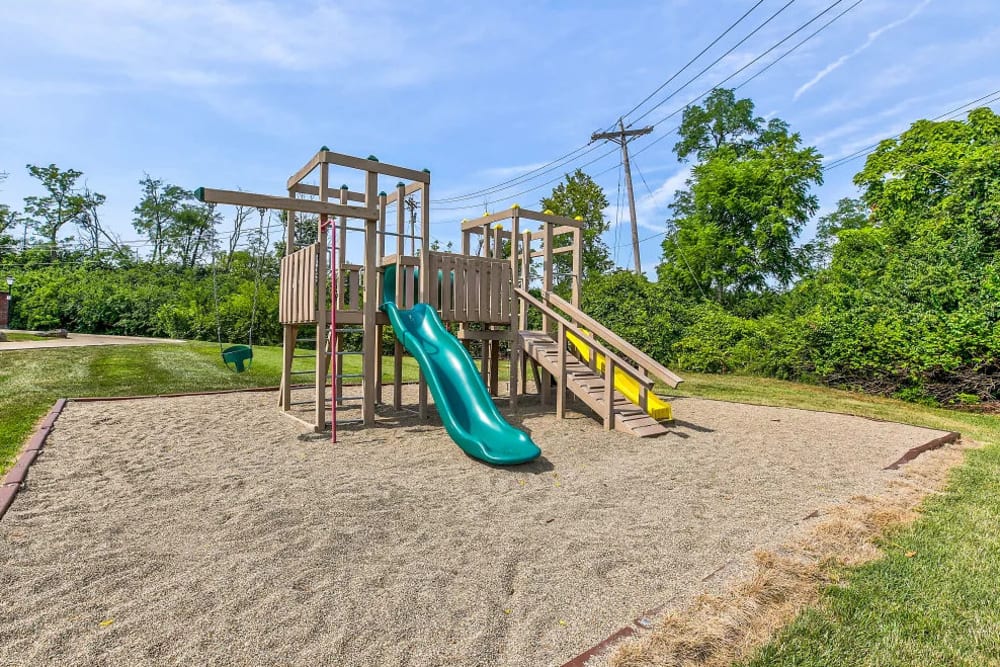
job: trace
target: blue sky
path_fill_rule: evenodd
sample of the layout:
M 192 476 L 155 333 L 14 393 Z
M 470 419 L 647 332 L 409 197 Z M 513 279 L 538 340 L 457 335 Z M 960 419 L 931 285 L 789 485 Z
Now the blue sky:
M 24 196 L 38 193 L 23 165 L 54 163 L 84 171 L 89 187 L 108 196 L 104 219 L 123 239 L 136 239 L 130 222 L 143 172 L 192 189 L 200 185 L 281 194 L 285 180 L 324 143 L 334 150 L 432 171 L 432 200 L 465 194 L 516 176 L 586 144 L 592 131 L 608 126 L 651 92 L 755 3 L 750 0 L 639 2 L 298 2 L 215 0 L 31 0 L 8 0 L 0 26 L 0 170 L 11 174 L 0 190 L 0 201 L 19 207 Z M 915 119 L 934 116 L 1000 88 L 1000 23 L 990 0 L 863 0 L 858 6 L 737 92 L 754 100 L 760 115 L 781 117 L 832 161 L 906 128 Z M 678 115 L 656 124 L 656 132 L 634 142 L 636 192 L 645 268 L 656 266 L 669 201 L 687 173 L 671 152 Z M 828 6 L 833 0 L 795 0 L 765 27 L 639 123 L 656 122 L 745 65 Z M 623 221 L 606 235 L 619 265 L 629 264 L 627 213 L 616 209 L 619 175 L 618 154 L 612 153 L 585 167 L 606 188 L 610 219 Z M 737 28 L 631 118 L 671 93 L 789 1 L 765 0 Z M 456 239 L 459 219 L 482 214 L 484 202 L 478 199 L 434 204 L 433 235 L 443 241 Z M 491 211 L 515 202 L 534 208 L 561 170 L 488 196 Z M 818 193 L 825 211 L 854 190 L 850 180 L 862 160 L 829 171 Z M 855 1 L 847 0 L 726 84 L 738 85 Z M 566 165 L 562 172 L 611 151 L 609 145 Z

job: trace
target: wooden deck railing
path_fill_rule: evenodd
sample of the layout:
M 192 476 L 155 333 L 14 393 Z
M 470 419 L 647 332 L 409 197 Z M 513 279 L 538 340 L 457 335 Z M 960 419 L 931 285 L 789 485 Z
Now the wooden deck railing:
M 591 340 L 596 336 L 617 349 L 621 354 L 630 359 L 640 368 L 647 373 L 657 378 L 672 388 L 676 388 L 684 380 L 657 362 L 651 357 L 567 301 L 552 292 L 548 292 L 544 295 L 546 300 L 568 315 L 575 322 L 589 330 L 593 335 L 585 337 L 585 340 Z

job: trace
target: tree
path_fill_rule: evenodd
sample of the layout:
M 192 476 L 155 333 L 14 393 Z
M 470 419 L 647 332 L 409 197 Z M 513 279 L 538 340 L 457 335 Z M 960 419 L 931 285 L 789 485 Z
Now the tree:
M 31 219 L 34 229 L 51 244 L 51 254 L 55 254 L 58 235 L 63 226 L 77 219 L 84 211 L 87 203 L 76 188 L 76 184 L 83 173 L 73 169 L 61 170 L 54 164 L 43 167 L 30 164 L 26 166 L 30 175 L 40 181 L 48 194 L 42 197 L 30 196 L 25 198 L 25 211 Z
M 152 261 L 159 263 L 163 262 L 166 231 L 178 214 L 184 201 L 191 198 L 190 193 L 175 185 L 168 184 L 161 180 L 152 178 L 148 173 L 139 181 L 144 197 L 134 209 L 133 227 L 148 238 L 152 247 Z
M 875 222 L 887 230 L 897 243 L 929 231 L 954 240 L 961 238 L 980 246 L 976 251 L 987 256 L 1000 251 L 1000 117 L 987 107 L 970 111 L 967 121 L 917 121 L 897 139 L 884 140 L 867 159 L 864 169 L 855 176 L 855 183 L 863 189 L 863 200 L 871 208 Z
M 797 236 L 818 207 L 817 197 L 809 192 L 812 185 L 822 183 L 820 155 L 813 147 L 802 148 L 799 134 L 789 134 L 787 125 L 776 118 L 767 123 L 754 116 L 751 100 L 735 100 L 731 91 L 715 91 L 704 106 L 687 109 L 676 149 L 681 160 L 693 154 L 698 158 L 684 189 L 677 193 L 671 207 L 674 216 L 668 222 L 669 232 L 662 245 L 664 262 L 659 266 L 659 278 L 680 286 L 683 293 L 691 297 L 701 294 L 725 305 L 733 305 L 754 294 L 760 294 L 776 284 L 785 287 L 808 267 L 808 253 L 796 246 Z
M 687 161 L 693 153 L 699 161 L 705 161 L 714 152 L 726 145 L 740 155 L 744 155 L 751 150 L 768 144 L 776 138 L 787 134 L 788 125 L 776 117 L 765 123 L 763 118 L 754 116 L 754 105 L 750 99 L 737 100 L 733 89 L 715 89 L 707 96 L 703 105 L 691 106 L 684 110 L 679 134 L 681 138 L 673 147 L 679 161 Z
M 565 181 L 558 184 L 549 196 L 541 200 L 542 210 L 549 210 L 558 215 L 573 218 L 581 218 L 584 224 L 582 239 L 582 281 L 586 281 L 589 277 L 607 272 L 613 268 L 608 249 L 601 236 L 611 225 L 604 219 L 604 211 L 608 205 L 608 201 L 601 187 L 587 174 L 580 169 L 570 174 L 566 174 Z M 561 291 L 565 291 L 571 283 L 572 257 L 568 254 L 554 256 L 554 271 L 556 275 L 556 283 Z
M 216 240 L 215 226 L 219 218 L 212 208 L 203 204 L 183 204 L 164 231 L 164 251 L 166 255 L 176 257 L 184 268 L 192 268 L 214 249 Z
M 817 225 L 816 237 L 812 245 L 812 250 L 814 261 L 818 268 L 826 267 L 830 260 L 833 248 L 841 231 L 863 229 L 871 224 L 870 212 L 866 204 L 859 199 L 851 198 L 843 198 L 838 201 L 834 211 L 820 218 Z

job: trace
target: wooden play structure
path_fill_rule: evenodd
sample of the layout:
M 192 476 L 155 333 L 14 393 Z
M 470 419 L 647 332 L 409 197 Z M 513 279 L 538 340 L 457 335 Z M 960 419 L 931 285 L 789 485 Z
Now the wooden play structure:
M 430 219 L 430 173 L 333 152 L 324 147 L 287 180 L 287 198 L 229 190 L 198 189 L 201 201 L 287 211 L 285 233 L 286 255 L 281 259 L 279 315 L 283 330 L 283 369 L 279 402 L 281 410 L 319 432 L 346 424 L 336 414 L 349 400 L 360 400 L 360 424 L 373 426 L 385 390 L 390 390 L 393 409 L 402 409 L 403 346 L 397 338 L 390 368 L 384 369 L 381 346 L 388 319 L 381 309 L 384 275 L 391 275 L 399 309 L 411 308 L 416 301 L 431 305 L 447 328 L 480 360 L 481 378 L 492 396 L 499 397 L 501 359 L 509 361 L 509 403 L 515 411 L 530 382 L 544 404 L 553 404 L 558 417 L 563 418 L 570 393 L 592 409 L 608 428 L 644 437 L 666 433 L 666 427 L 650 415 L 649 398 L 656 379 L 674 388 L 682 379 L 580 310 L 583 221 L 515 206 L 462 222 L 460 252 L 431 250 Z M 417 408 L 421 419 L 428 415 L 428 387 L 421 373 Z M 315 242 L 297 248 L 298 225 L 315 225 Z M 360 380 L 361 396 L 344 397 L 343 381 Z M 557 276 L 569 289 L 568 301 L 553 292 Z M 555 257 L 569 254 L 568 271 L 559 275 Z M 303 371 L 295 362 L 304 356 L 315 360 L 312 368 Z M 632 402 L 615 385 L 628 377 Z M 331 187 L 333 170 L 346 181 L 340 188 Z M 315 328 L 315 335 L 303 340 L 300 331 Z M 359 365 L 344 363 L 352 354 L 361 358 Z M 315 351 L 301 349 L 302 344 L 315 343 Z M 391 379 L 383 388 L 383 376 L 388 370 Z M 345 373 L 347 365 L 361 370 Z

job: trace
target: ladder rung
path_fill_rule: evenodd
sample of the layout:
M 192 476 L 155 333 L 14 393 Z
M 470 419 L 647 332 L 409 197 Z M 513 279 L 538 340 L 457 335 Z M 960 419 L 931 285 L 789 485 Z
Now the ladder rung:
M 340 374 L 336 375 L 337 379 L 359 378 L 363 378 L 365 375 L 358 373 L 354 374 Z
M 293 355 L 294 360 L 295 359 L 305 359 L 303 358 L 314 359 L 316 355 Z
M 363 333 L 363 328 L 347 328 L 345 329 L 335 329 L 335 333 Z
M 362 351 L 340 351 L 336 353 L 338 356 L 355 355 L 362 355 L 365 353 Z
M 315 401 L 311 400 L 304 400 L 302 401 L 293 401 L 288 404 L 291 406 L 302 405 L 311 404 L 315 404 Z
M 317 338 L 296 338 L 296 342 L 315 342 Z
M 361 419 L 354 419 L 350 420 L 337 420 L 337 426 L 344 425 L 361 423 L 364 421 Z
M 310 374 L 315 373 L 314 369 L 310 370 L 307 370 L 291 371 L 290 374 L 293 375 Z

